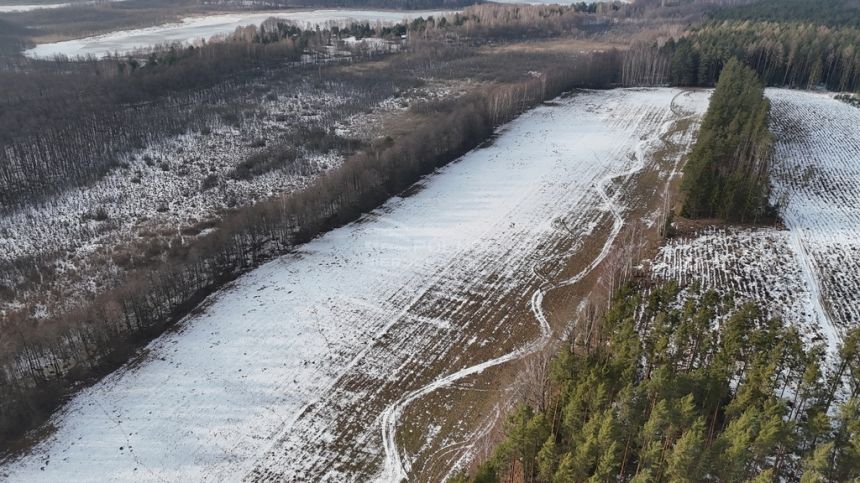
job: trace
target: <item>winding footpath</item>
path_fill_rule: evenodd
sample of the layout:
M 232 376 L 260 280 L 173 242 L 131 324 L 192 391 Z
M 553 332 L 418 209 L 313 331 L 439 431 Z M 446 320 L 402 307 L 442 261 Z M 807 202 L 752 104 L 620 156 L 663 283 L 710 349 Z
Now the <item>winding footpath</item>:
M 610 253 L 617 237 L 624 225 L 623 210 L 617 199 L 620 189 L 612 196 L 607 191 L 608 184 L 619 177 L 626 180 L 644 168 L 645 148 L 652 138 L 648 138 L 637 145 L 634 165 L 623 173 L 610 173 L 601 178 L 594 186 L 603 203 L 604 210 L 612 216 L 613 221 L 612 228 L 599 253 L 583 270 L 560 282 L 544 281 L 534 292 L 529 301 L 529 307 L 540 328 L 540 337 L 526 345 L 506 354 L 460 370 L 438 379 L 422 387 L 408 393 L 387 407 L 382 414 L 382 435 L 385 454 L 384 469 L 379 481 L 395 483 L 407 479 L 409 471 L 408 462 L 404 463 L 404 459 L 397 445 L 397 429 L 403 413 L 412 402 L 442 388 L 451 386 L 455 382 L 493 367 L 529 356 L 546 348 L 552 338 L 552 329 L 543 306 L 544 297 L 551 290 L 570 286 L 579 282 L 596 269 Z M 664 134 L 683 117 L 667 120 L 657 132 L 657 138 L 662 140 Z M 534 264 L 533 271 L 540 277 L 538 267 L 549 260 L 543 258 Z M 674 114 L 678 114 L 674 103 L 683 92 L 673 97 L 670 108 Z M 667 186 L 673 177 L 667 178 Z
M 387 407 L 382 414 L 382 438 L 385 451 L 384 467 L 380 481 L 394 483 L 406 480 L 410 470 L 408 462 L 405 462 L 397 445 L 397 428 L 404 411 L 412 402 L 437 390 L 451 385 L 464 378 L 505 363 L 524 358 L 545 349 L 552 338 L 552 328 L 543 307 L 543 299 L 550 290 L 568 287 L 579 282 L 595 270 L 604 261 L 611 251 L 616 239 L 624 226 L 623 207 L 618 201 L 619 189 L 613 196 L 607 192 L 607 188 L 612 181 L 618 178 L 628 179 L 645 167 L 646 146 L 654 139 L 650 137 L 643 140 L 637 145 L 634 156 L 636 163 L 629 169 L 621 173 L 610 173 L 600 179 L 594 187 L 603 202 L 603 210 L 612 216 L 612 229 L 604 242 L 599 254 L 583 269 L 571 277 L 559 282 L 545 280 L 534 292 L 529 301 L 529 307 L 540 328 L 540 337 L 526 345 L 504 355 L 465 368 L 436 380 L 407 394 Z M 661 142 L 665 142 L 665 136 L 676 122 L 694 117 L 697 113 L 688 113 L 677 107 L 677 99 L 687 91 L 682 91 L 673 97 L 670 106 L 671 112 L 677 116 L 663 123 L 655 136 Z M 535 262 L 531 270 L 540 278 L 544 278 L 537 268 L 556 256 L 550 255 Z M 678 166 L 676 161 L 667 180 L 663 195 L 667 195 L 670 183 L 676 174 Z

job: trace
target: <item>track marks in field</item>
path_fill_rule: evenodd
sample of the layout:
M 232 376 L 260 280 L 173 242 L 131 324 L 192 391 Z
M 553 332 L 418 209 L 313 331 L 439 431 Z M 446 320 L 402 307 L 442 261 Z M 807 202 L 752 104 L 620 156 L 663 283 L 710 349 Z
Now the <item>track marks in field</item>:
M 541 306 L 542 294 L 558 280 L 565 263 L 552 256 L 577 249 L 579 241 L 603 226 L 617 227 L 625 212 L 620 185 L 640 167 L 661 124 L 670 118 L 670 103 L 679 91 L 671 89 L 588 91 L 529 112 L 502 129 L 493 145 L 472 152 L 424 180 L 423 189 L 409 197 L 393 199 L 361 221 L 316 238 L 296 254 L 265 264 L 216 295 L 205 312 L 183 322 L 182 330 L 164 335 L 149 346 L 150 357 L 138 366 L 120 371 L 79 394 L 53 422 L 58 431 L 29 455 L 2 468 L 15 479 L 52 478 L 68 481 L 93 481 L 94 475 L 115 480 L 146 479 L 141 464 L 153 471 L 152 479 L 183 480 L 318 481 L 365 481 L 381 474 L 385 464 L 382 428 L 387 407 L 428 386 L 449 388 L 446 376 L 503 357 L 546 338 L 548 322 Z M 394 417 L 395 450 L 407 472 L 412 462 L 433 472 L 468 457 L 471 442 L 493 414 L 478 414 L 456 423 L 456 434 L 440 435 L 435 422 L 411 434 L 403 447 L 402 421 Z M 451 418 L 449 400 L 440 400 L 430 417 Z M 96 403 L 123 424 L 118 427 L 96 407 Z M 134 459 L 118 447 L 134 447 Z M 403 413 L 410 417 L 410 404 L 400 404 Z M 52 461 L 43 474 L 39 468 L 45 459 Z M 469 395 L 497 396 L 474 389 Z

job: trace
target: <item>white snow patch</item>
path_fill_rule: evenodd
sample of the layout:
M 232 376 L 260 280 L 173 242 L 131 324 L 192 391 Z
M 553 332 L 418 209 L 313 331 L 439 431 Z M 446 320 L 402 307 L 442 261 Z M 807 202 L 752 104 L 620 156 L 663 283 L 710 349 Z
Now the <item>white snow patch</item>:
M 0 5 L 0 13 L 15 13 L 46 9 L 54 9 L 75 6 L 81 6 L 92 5 L 104 1 L 114 2 L 125 1 L 123 0 L 92 0 L 94 1 L 75 2 L 48 4 L 29 4 L 7 5 Z

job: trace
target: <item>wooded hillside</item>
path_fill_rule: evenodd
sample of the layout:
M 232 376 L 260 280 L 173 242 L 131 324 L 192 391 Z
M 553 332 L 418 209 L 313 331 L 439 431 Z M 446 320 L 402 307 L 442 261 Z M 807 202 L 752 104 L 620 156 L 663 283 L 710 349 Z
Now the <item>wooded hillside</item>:
M 853 0 L 822 0 L 818 1 L 800 0 L 761 0 L 734 8 L 718 10 L 712 13 L 713 19 L 728 20 L 783 21 L 795 21 L 812 22 L 832 26 L 847 26 L 860 27 L 860 3 Z

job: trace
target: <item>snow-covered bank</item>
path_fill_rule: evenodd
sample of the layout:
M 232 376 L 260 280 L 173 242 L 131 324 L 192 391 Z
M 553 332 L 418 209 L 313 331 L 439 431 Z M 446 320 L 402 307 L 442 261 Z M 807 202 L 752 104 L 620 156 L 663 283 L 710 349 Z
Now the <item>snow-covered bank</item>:
M 670 107 L 680 91 L 671 89 L 586 92 L 531 111 L 505 127 L 491 146 L 470 153 L 428 179 L 410 197 L 394 199 L 359 222 L 331 232 L 304 246 L 299 253 L 263 265 L 214 297 L 202 313 L 185 320 L 180 329 L 151 343 L 143 360 L 119 371 L 78 395 L 51 422 L 57 430 L 25 457 L 0 467 L 0 477 L 26 481 L 159 480 L 261 480 L 344 481 L 365 480 L 378 470 L 382 449 L 379 416 L 386 405 L 418 386 L 422 375 L 456 347 L 465 349 L 518 341 L 537 332 L 537 327 L 489 318 L 513 299 L 528 300 L 536 274 L 530 269 L 563 237 L 588 234 L 606 214 L 601 182 L 623 182 L 657 148 L 658 127 L 678 115 Z M 706 98 L 707 92 L 688 94 L 693 99 Z M 702 107 L 702 101 L 682 104 Z
M 365 10 L 327 9 L 325 10 L 291 11 L 278 11 L 214 15 L 184 18 L 179 22 L 138 29 L 118 31 L 96 36 L 59 42 L 41 44 L 25 51 L 25 55 L 35 58 L 48 58 L 58 55 L 62 55 L 73 58 L 91 56 L 102 57 L 116 53 L 123 55 L 138 50 L 154 47 L 158 45 L 175 43 L 190 44 L 218 36 L 232 33 L 238 26 L 259 25 L 269 18 L 277 18 L 291 21 L 304 28 L 322 27 L 347 24 L 353 22 L 366 22 L 372 24 L 392 24 L 428 16 L 438 17 L 454 13 L 450 11 L 383 11 Z

